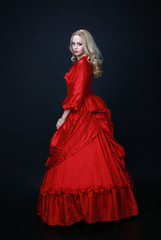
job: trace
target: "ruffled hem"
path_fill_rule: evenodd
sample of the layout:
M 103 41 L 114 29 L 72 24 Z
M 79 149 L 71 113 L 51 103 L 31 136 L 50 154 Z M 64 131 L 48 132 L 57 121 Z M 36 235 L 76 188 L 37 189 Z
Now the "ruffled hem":
M 79 195 L 81 193 L 88 193 L 92 191 L 95 193 L 101 193 L 105 191 L 110 192 L 112 192 L 113 189 L 115 189 L 119 190 L 121 188 L 125 188 L 123 189 L 130 187 L 132 190 L 134 186 L 133 183 L 129 183 L 126 185 L 116 185 L 112 187 L 98 186 L 93 186 L 86 188 L 78 188 L 72 189 L 68 188 L 62 189 L 61 187 L 54 190 L 54 191 L 51 189 L 45 190 L 43 187 L 43 185 L 41 185 L 40 190 L 40 194 L 45 196 L 46 195 L 60 195 L 65 194 L 67 196 L 72 194 L 77 195 Z
M 137 215 L 139 212 L 136 202 L 133 195 L 132 188 L 133 186 L 128 185 L 115 188 L 115 187 L 110 189 L 108 188 L 102 187 L 94 189 L 91 188 L 77 191 L 71 190 L 66 193 L 62 191 L 56 192 L 53 194 L 49 194 L 49 192 L 44 192 L 40 191 L 38 198 L 37 205 L 37 215 L 40 215 L 42 222 L 46 223 L 49 225 L 56 225 L 67 226 L 79 221 L 84 220 L 88 223 L 91 223 L 99 221 L 115 221 L 135 215 Z

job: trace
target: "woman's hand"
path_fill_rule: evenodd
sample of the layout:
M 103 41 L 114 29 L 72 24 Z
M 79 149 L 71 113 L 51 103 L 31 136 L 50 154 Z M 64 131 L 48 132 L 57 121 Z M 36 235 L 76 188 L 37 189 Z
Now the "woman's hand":
M 62 118 L 62 117 L 58 119 L 56 126 L 57 130 L 65 121 L 65 118 Z

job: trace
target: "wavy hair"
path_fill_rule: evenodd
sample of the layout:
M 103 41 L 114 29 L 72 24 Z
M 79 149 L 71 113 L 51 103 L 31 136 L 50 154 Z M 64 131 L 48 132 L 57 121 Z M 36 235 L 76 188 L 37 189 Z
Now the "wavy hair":
M 76 61 L 76 57 L 73 51 L 72 47 L 72 43 L 74 35 L 78 35 L 81 36 L 85 53 L 88 56 L 87 61 L 91 63 L 93 70 L 94 79 L 95 78 L 100 78 L 104 71 L 102 70 L 101 69 L 103 63 L 103 59 L 102 55 L 95 42 L 92 36 L 89 31 L 88 31 L 84 29 L 82 29 L 75 31 L 72 35 L 70 41 L 70 51 L 71 51 L 73 55 L 71 58 L 72 62 L 74 62 Z

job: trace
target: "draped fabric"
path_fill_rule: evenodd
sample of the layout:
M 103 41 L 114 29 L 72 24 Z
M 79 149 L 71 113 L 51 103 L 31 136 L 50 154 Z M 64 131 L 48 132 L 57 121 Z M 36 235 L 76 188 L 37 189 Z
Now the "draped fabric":
M 135 215 L 139 213 L 138 207 L 132 191 L 134 185 L 131 177 L 129 173 L 126 169 L 124 160 L 125 156 L 124 148 L 117 142 L 113 135 L 113 124 L 111 120 L 111 111 L 101 97 L 92 93 L 92 67 L 86 55 L 74 63 L 64 77 L 67 85 L 67 95 L 61 105 L 65 109 L 72 108 L 64 123 L 57 129 L 52 138 L 50 144 L 50 153 L 45 164 L 47 170 L 40 188 L 37 204 L 37 214 L 41 216 L 42 221 L 50 225 L 69 225 L 80 220 L 84 220 L 89 223 L 100 221 L 108 221 L 117 220 Z

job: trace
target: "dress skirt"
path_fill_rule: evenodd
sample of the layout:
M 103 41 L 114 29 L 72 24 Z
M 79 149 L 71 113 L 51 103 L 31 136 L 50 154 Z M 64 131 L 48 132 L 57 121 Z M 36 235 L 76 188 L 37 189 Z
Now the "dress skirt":
M 132 191 L 133 187 L 133 181 L 129 173 L 126 169 L 124 160 L 125 154 L 123 147 L 119 144 L 113 136 L 113 125 L 110 118 L 110 111 L 99 96 L 92 94 L 83 106 L 79 114 L 80 118 L 74 118 L 76 113 L 70 112 L 65 122 L 56 132 L 51 140 L 50 146 L 51 150 L 46 165 L 48 167 L 43 180 L 38 197 L 37 206 L 37 215 L 40 215 L 41 221 L 50 225 L 56 225 L 67 226 L 79 221 L 84 220 L 88 223 L 92 223 L 100 221 L 117 221 L 135 215 L 139 213 L 138 207 Z M 88 134 L 89 139 L 81 137 L 79 130 L 82 132 L 81 126 L 85 127 L 85 120 L 82 125 L 83 116 L 87 116 L 84 119 L 94 119 L 93 123 L 99 131 L 92 136 Z M 54 157 L 58 156 L 56 144 L 58 144 L 58 136 L 60 137 L 61 133 L 64 133 L 64 137 L 69 141 L 64 141 L 64 145 L 60 145 L 64 151 L 64 160 L 61 159 L 54 165 Z M 68 127 L 72 122 L 72 132 L 70 128 L 70 139 L 63 131 L 69 131 Z M 77 121 L 77 127 L 80 123 L 80 128 L 74 133 L 75 124 L 74 119 Z M 86 126 L 86 134 L 92 127 L 92 125 Z M 55 151 L 55 155 L 51 154 L 53 148 Z M 69 149 L 76 149 L 73 152 Z M 60 154 L 60 146 L 58 150 Z

